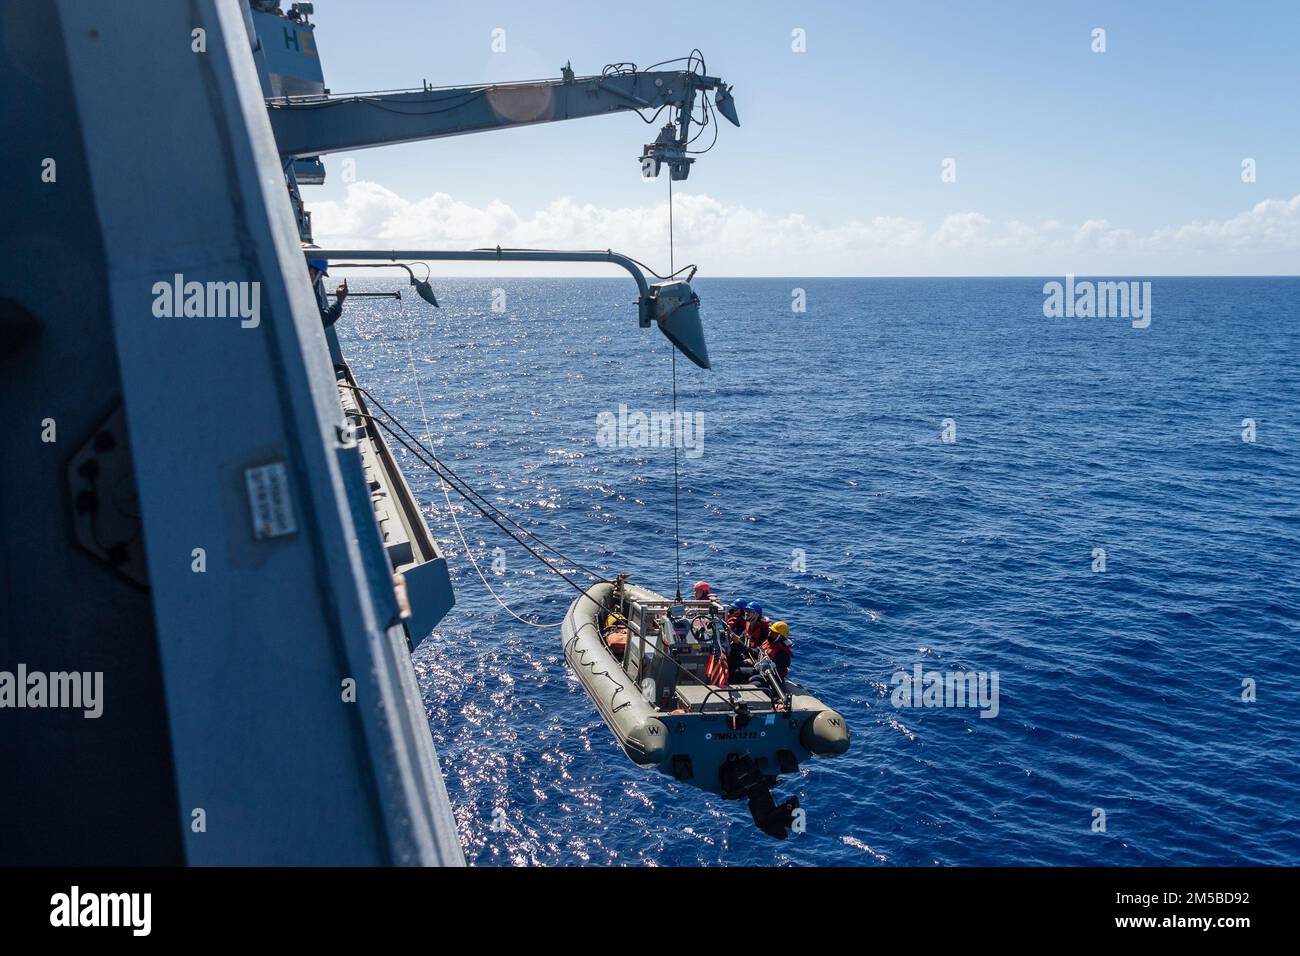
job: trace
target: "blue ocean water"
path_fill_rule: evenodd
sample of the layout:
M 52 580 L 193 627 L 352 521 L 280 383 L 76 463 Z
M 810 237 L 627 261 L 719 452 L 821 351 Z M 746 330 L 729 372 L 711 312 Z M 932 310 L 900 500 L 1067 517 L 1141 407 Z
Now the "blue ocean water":
M 678 362 L 679 409 L 704 414 L 704 454 L 682 460 L 683 582 L 706 577 L 724 597 L 753 596 L 791 625 L 797 678 L 847 717 L 855 736 L 847 756 L 809 762 L 777 792 L 799 794 L 808 829 L 782 844 L 756 831 L 745 809 L 631 765 L 562 661 L 558 632 L 518 624 L 484 591 L 458 540 L 437 480 L 399 449 L 408 478 L 451 562 L 459 604 L 415 656 L 427 710 L 468 859 L 478 865 L 565 864 L 739 865 L 1300 864 L 1300 666 L 1300 328 L 1300 279 L 1153 279 L 1151 327 L 1135 330 L 1126 319 L 1044 318 L 1043 279 L 719 279 L 698 281 L 715 369 Z M 443 280 L 434 284 L 444 307 L 355 299 L 339 327 L 356 375 L 415 430 L 423 404 L 438 455 L 520 522 L 584 562 L 672 593 L 672 451 L 599 447 L 598 413 L 671 409 L 670 349 L 658 331 L 636 328 L 632 284 L 624 279 Z M 472 551 L 503 598 L 526 618 L 557 622 L 575 593 L 453 498 Z M 894 706 L 892 675 L 924 670 L 998 672 L 999 713 Z M 495 547 L 507 548 L 505 574 L 490 570 Z M 806 313 L 791 311 L 794 288 L 806 290 Z M 506 312 L 492 312 L 493 289 L 504 290 Z M 1256 441 L 1242 441 L 1245 418 L 1255 420 Z M 956 441 L 941 440 L 945 418 L 955 423 Z

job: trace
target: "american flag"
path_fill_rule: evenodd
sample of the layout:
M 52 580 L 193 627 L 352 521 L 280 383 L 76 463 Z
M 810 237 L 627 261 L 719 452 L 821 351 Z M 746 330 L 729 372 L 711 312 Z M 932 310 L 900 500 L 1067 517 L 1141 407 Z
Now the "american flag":
M 721 687 L 726 686 L 729 676 L 729 665 L 726 653 L 716 649 L 710 656 L 706 665 L 705 674 L 707 680 L 713 685 Z

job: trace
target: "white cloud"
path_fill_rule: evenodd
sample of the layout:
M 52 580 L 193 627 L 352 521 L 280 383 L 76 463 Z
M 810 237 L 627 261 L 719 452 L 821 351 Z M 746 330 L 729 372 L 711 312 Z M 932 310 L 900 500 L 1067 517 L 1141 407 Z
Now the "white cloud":
M 1089 220 L 1073 227 L 1051 220 L 1036 224 L 1013 220 L 1000 224 L 977 212 L 955 213 L 935 225 L 899 217 L 877 217 L 824 225 L 797 214 L 774 214 L 745 206 L 728 206 L 704 194 L 678 193 L 674 213 L 678 263 L 696 261 L 707 275 L 915 275 L 1198 274 L 1293 274 L 1300 245 L 1300 195 L 1288 200 L 1268 199 L 1225 221 L 1213 220 L 1163 228 L 1144 235 L 1103 220 Z M 605 208 L 561 198 L 526 217 L 499 200 L 479 208 L 442 193 L 411 201 L 371 181 L 349 184 L 344 200 L 312 204 L 316 241 L 325 248 L 468 248 L 493 245 L 576 249 L 611 248 L 659 266 L 666 262 L 668 215 L 666 202 L 637 207 Z M 445 272 L 473 274 L 472 267 L 453 264 Z M 585 274 L 609 274 L 603 270 L 584 269 Z M 531 273 L 554 271 L 540 266 Z

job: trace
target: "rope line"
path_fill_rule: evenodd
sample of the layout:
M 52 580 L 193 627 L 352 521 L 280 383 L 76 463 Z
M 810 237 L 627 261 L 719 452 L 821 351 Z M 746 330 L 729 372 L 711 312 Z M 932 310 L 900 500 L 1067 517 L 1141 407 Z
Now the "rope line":
M 563 619 L 552 624 L 543 624 L 526 619 L 514 611 L 500 596 L 487 580 L 472 552 L 451 502 L 448 482 L 439 474 L 440 484 L 446 504 L 466 556 L 486 589 L 500 607 L 518 621 L 529 626 L 541 629 L 559 628 L 563 623 Z M 413 350 L 408 341 L 408 356 L 410 364 L 412 383 L 414 384 L 421 415 L 424 433 L 424 443 L 426 447 L 431 444 L 430 428 L 414 361 Z
M 559 628 L 563 623 L 563 617 L 560 621 L 550 624 L 543 624 L 523 618 L 504 602 L 485 577 L 468 544 L 463 531 L 453 508 L 448 489 L 448 483 L 439 475 L 440 482 L 446 503 L 466 555 L 481 581 L 486 589 L 501 607 L 517 621 L 535 628 L 544 629 Z
M 520 524 L 475 489 L 412 434 L 397 417 L 366 389 L 358 385 L 346 385 L 364 396 L 384 415 L 391 421 L 435 463 L 431 466 L 405 442 L 401 443 L 423 463 L 451 482 L 454 490 L 481 511 L 490 511 L 512 525 L 522 534 L 532 538 L 540 546 L 552 552 L 565 562 L 577 568 L 596 581 L 609 581 L 606 576 L 583 565 Z M 363 414 L 366 418 L 379 424 L 401 441 L 383 421 Z M 512 538 L 516 537 L 507 529 L 503 528 Z M 500 524 L 490 515 L 486 515 L 496 523 Z
M 492 513 L 452 484 L 452 488 L 458 492 L 468 502 L 544 565 L 581 594 L 586 594 L 587 589 L 580 583 L 573 580 L 530 545 L 519 538 Z M 441 477 L 446 478 L 439 469 L 442 463 L 418 447 L 414 447 L 386 422 L 381 419 L 364 415 L 361 416 L 377 424 L 421 462 Z
M 679 476 L 679 441 L 674 440 L 673 445 L 674 517 L 675 571 L 676 602 L 682 601 L 680 550 L 681 546 L 680 525 Z M 675 261 L 672 176 L 670 171 L 668 182 L 669 231 L 670 249 L 670 275 L 675 274 Z M 677 393 L 676 358 L 677 350 L 674 345 L 670 350 L 672 374 L 672 395 L 673 421 L 678 430 L 678 439 L 681 434 L 681 428 L 677 413 Z
M 447 505 L 466 555 L 485 587 L 497 603 L 515 619 L 530 626 L 544 629 L 555 628 L 562 625 L 563 620 L 552 624 L 542 624 L 522 617 L 509 607 L 496 591 L 490 585 L 474 557 L 451 503 L 448 491 L 449 482 L 445 476 L 418 453 L 400 436 L 395 433 L 385 422 L 370 415 L 362 413 L 362 417 L 381 426 L 419 460 L 433 471 L 439 478 Z M 490 514 L 456 487 L 459 493 L 474 505 L 518 543 L 540 560 L 547 568 L 554 571 L 561 577 L 566 577 L 548 561 L 523 542 L 516 537 Z M 424 410 L 422 395 L 419 388 L 418 379 L 414 377 L 414 368 L 413 353 L 408 346 L 408 354 L 411 360 L 413 377 L 424 423 L 427 444 L 429 433 L 427 415 Z M 381 409 L 382 405 L 366 390 L 359 386 L 349 385 L 348 387 L 365 395 Z M 399 427 L 419 445 L 418 439 L 414 438 L 407 429 L 398 422 Z M 391 413 L 383 409 L 385 415 L 397 421 Z M 441 464 L 437 458 L 428 452 L 430 459 Z M 519 529 L 527 534 L 526 529 Z M 419 446 L 424 449 L 424 444 Z

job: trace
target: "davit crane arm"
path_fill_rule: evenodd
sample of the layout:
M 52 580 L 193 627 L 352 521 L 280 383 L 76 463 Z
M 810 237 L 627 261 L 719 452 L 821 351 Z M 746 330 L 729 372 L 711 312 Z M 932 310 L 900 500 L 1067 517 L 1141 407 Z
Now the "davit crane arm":
M 692 143 L 711 122 L 715 110 L 736 126 L 740 125 L 730 87 L 717 77 L 708 76 L 698 51 L 680 61 L 686 64 L 685 70 L 638 70 L 633 64 L 611 64 L 600 75 L 577 77 L 566 64 L 560 78 L 499 84 L 348 95 L 268 98 L 267 105 L 278 148 L 285 162 L 331 153 L 628 111 L 651 112 L 650 124 L 667 108 L 671 116 L 654 142 L 646 145 L 641 157 L 643 175 L 657 175 L 665 163 L 673 180 L 685 180 L 694 161 Z M 699 97 L 699 118 L 693 121 Z M 692 135 L 692 123 L 701 128 Z

